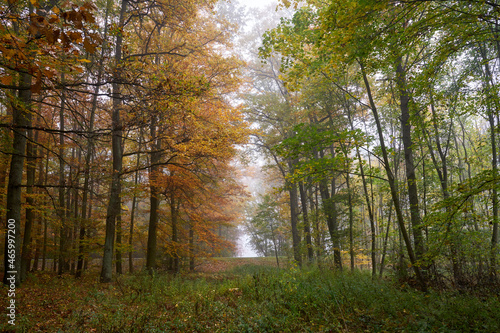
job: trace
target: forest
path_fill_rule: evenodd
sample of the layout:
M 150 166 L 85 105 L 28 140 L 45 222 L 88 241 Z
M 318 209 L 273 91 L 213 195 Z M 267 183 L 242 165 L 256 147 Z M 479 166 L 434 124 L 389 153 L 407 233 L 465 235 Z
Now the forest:
M 236 0 L 0 0 L 0 213 L 2 224 L 0 239 L 2 287 L 0 332 L 500 332 L 500 247 L 499 243 L 500 139 L 500 0 L 441 1 L 437 0 L 281 0 L 253 4 Z M 257 258 L 238 257 L 250 246 Z

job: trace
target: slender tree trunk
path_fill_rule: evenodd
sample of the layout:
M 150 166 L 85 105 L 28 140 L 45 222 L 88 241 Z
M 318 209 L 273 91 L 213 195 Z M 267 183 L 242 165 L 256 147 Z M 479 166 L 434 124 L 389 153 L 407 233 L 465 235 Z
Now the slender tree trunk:
M 33 130 L 29 129 L 28 132 L 28 141 L 26 150 L 27 156 L 27 180 L 26 201 L 27 205 L 26 212 L 26 220 L 24 228 L 24 237 L 22 247 L 21 268 L 21 272 L 20 276 L 21 282 L 26 281 L 27 273 L 30 269 L 32 248 L 31 250 L 32 238 L 32 231 L 34 220 L 34 214 L 35 201 L 33 197 L 34 192 L 33 188 L 35 183 L 36 169 L 36 160 L 37 148 L 32 141 L 36 142 L 33 134 Z
M 367 183 L 364 170 L 363 159 L 362 161 L 360 150 L 358 145 L 356 145 L 355 148 L 363 186 L 363 191 L 368 211 L 370 223 L 371 235 L 371 250 L 372 272 L 372 279 L 376 276 L 376 239 L 375 220 L 372 208 L 370 197 L 368 191 Z M 352 131 L 354 131 L 354 126 L 349 107 L 348 109 L 348 118 L 350 125 Z M 353 267 L 353 263 L 351 263 L 352 269 Z M 345 102 L 347 106 L 347 101 L 345 101 Z M 350 196 L 348 200 L 351 200 Z M 353 261 L 353 259 L 350 260 Z
M 122 216 L 121 212 L 122 210 L 120 208 L 120 213 L 117 215 L 116 220 L 116 255 L 115 253 L 116 259 L 116 273 L 119 274 L 123 274 L 122 263 L 122 248 L 121 250 L 122 242 L 122 220 L 121 216 Z
M 79 229 L 81 229 L 81 219 L 79 219 L 79 200 L 80 176 L 82 157 L 82 150 L 79 146 L 77 150 L 78 152 L 77 165 L 74 180 L 72 183 L 73 193 L 73 217 L 74 219 L 72 237 L 72 249 L 73 257 L 72 255 L 71 273 L 76 275 L 76 271 L 78 256 L 73 255 L 78 253 L 79 245 Z M 79 130 L 83 130 L 81 126 Z
M 87 211 L 88 207 L 88 195 L 90 184 L 90 170 L 94 152 L 94 137 L 93 133 L 94 129 L 95 115 L 97 109 L 97 105 L 99 89 L 100 84 L 102 80 L 103 71 L 104 55 L 106 48 L 106 44 L 101 48 L 101 52 L 98 67 L 98 71 L 96 81 L 97 84 L 94 89 L 94 93 L 92 99 L 92 103 L 88 128 L 88 132 L 90 133 L 88 140 L 85 158 L 84 181 L 82 193 L 82 198 L 81 219 L 79 235 L 77 267 L 75 277 L 81 277 L 83 271 L 86 252 L 85 240 L 86 236 L 88 219 Z M 105 22 L 104 39 L 107 39 L 108 25 L 108 16 L 110 4 L 109 0 L 106 7 Z
M 346 184 L 348 192 L 348 196 L 349 224 L 349 246 L 350 262 L 350 266 L 351 270 L 355 270 L 355 261 L 354 240 L 353 233 L 354 217 L 353 206 L 352 189 L 350 185 L 350 176 L 348 173 L 346 176 Z
M 192 273 L 195 269 L 195 257 L 194 238 L 194 230 L 192 222 L 189 227 L 189 246 L 190 258 L 189 264 L 190 270 Z
M 296 185 L 286 180 L 286 187 L 289 193 L 289 198 L 291 219 L 292 237 L 292 245 L 293 249 L 294 259 L 301 268 L 302 265 L 302 259 L 300 251 L 300 237 L 298 227 L 298 193 Z M 288 166 L 291 174 L 293 174 L 294 167 L 294 163 L 290 160 L 288 160 Z
M 442 146 L 440 137 L 439 136 L 438 121 L 433 96 L 431 91 L 430 95 L 431 107 L 431 117 L 434 133 L 434 138 L 439 156 L 441 165 L 440 167 L 431 144 L 430 135 L 428 134 L 424 124 L 422 124 L 424 136 L 426 137 L 427 143 L 431 158 L 440 181 L 441 189 L 444 201 L 450 197 L 448 189 L 448 178 L 447 153 L 448 149 L 444 150 Z M 453 225 L 451 220 L 447 223 L 446 230 L 450 241 L 449 241 L 453 273 L 455 282 L 458 285 L 462 283 L 462 269 L 455 237 L 452 229 Z M 450 124 L 450 130 L 448 136 L 452 133 Z M 446 211 L 449 212 L 449 207 L 446 207 Z
M 381 262 L 380 265 L 380 274 L 379 272 L 381 279 L 383 276 L 383 272 L 384 268 L 385 258 L 387 251 L 387 249 L 389 234 L 391 223 L 392 212 L 392 208 L 390 206 L 389 208 L 389 213 L 386 231 L 383 245 Z
M 480 45 L 480 50 L 482 57 L 485 62 L 484 68 L 485 80 L 484 84 L 486 92 L 489 96 L 487 96 L 487 113 L 490 130 L 490 136 L 492 156 L 491 165 L 492 165 L 493 177 L 497 178 L 499 174 L 498 171 L 497 143 L 495 129 L 494 113 L 491 100 L 499 96 L 491 97 L 491 95 L 496 94 L 493 90 L 494 83 L 493 78 L 487 59 L 486 48 L 482 45 Z M 490 271 L 489 273 L 492 280 L 496 279 L 497 263 L 498 232 L 499 216 L 499 207 L 498 192 L 496 187 L 493 187 L 491 196 L 492 204 L 492 224 L 493 226 L 492 231 L 490 257 Z
M 384 163 L 384 167 L 386 171 L 387 176 L 391 191 L 391 195 L 393 200 L 400 232 L 405 243 L 412 267 L 423 290 L 427 290 L 426 282 L 424 277 L 421 273 L 419 266 L 417 264 L 417 260 L 414 253 L 410 238 L 408 234 L 405 226 L 396 184 L 395 179 L 390 167 L 387 150 L 385 144 L 382 127 L 376 106 L 374 102 L 367 76 L 363 64 L 359 62 L 368 97 L 369 99 L 370 107 L 372 111 L 376 125 Z
M 48 224 L 45 215 L 43 215 L 41 223 L 43 224 L 43 231 L 42 252 L 42 265 L 41 270 L 43 271 L 45 270 L 47 255 L 47 246 L 48 234 L 47 236 L 48 230 Z M 43 184 L 47 184 L 48 180 L 49 163 L 50 157 L 48 152 L 47 155 L 45 162 L 45 166 L 44 179 Z
M 107 283 L 111 282 L 112 276 L 112 264 L 114 245 L 116 216 L 120 213 L 121 176 L 122 168 L 122 127 L 120 118 L 121 100 L 121 91 L 120 87 L 121 73 L 121 68 L 120 70 L 123 38 L 123 34 L 121 32 L 117 35 L 115 47 L 115 67 L 113 75 L 114 81 L 112 86 L 113 92 L 112 97 L 113 101 L 112 114 L 112 177 L 110 195 L 106 217 L 106 232 L 102 267 L 100 279 L 102 283 Z M 123 30 L 125 22 L 125 15 L 127 7 L 127 0 L 122 0 L 118 27 Z
M 174 191 L 172 191 L 170 201 L 171 216 L 172 230 L 172 246 L 174 250 L 172 255 L 173 259 L 172 266 L 172 270 L 176 275 L 179 271 L 179 255 L 178 250 L 179 252 L 178 223 L 178 211 L 180 202 L 177 201 L 175 195 Z
M 65 151 L 64 147 L 65 141 L 65 118 L 64 116 L 66 103 L 65 99 L 64 78 L 64 74 L 61 74 L 61 81 L 63 85 L 59 111 L 59 126 L 60 130 L 59 139 L 59 178 L 58 201 L 59 205 L 58 209 L 59 225 L 59 261 L 58 274 L 61 275 L 69 269 L 69 264 L 67 256 L 68 234 L 66 202 L 65 191 L 66 185 L 65 164 L 64 157 Z
M 397 61 L 396 74 L 396 84 L 399 91 L 400 101 L 402 138 L 404 150 L 407 183 L 410 208 L 410 216 L 414 240 L 415 246 L 415 252 L 416 260 L 420 260 L 424 254 L 424 243 L 423 232 L 421 226 L 421 219 L 420 215 L 417 185 L 413 153 L 413 144 L 411 136 L 411 126 L 409 105 L 410 97 L 406 84 L 405 70 L 404 70 L 401 57 L 399 57 Z
M 316 184 L 314 187 L 314 193 L 311 188 L 310 206 L 312 211 L 314 208 L 314 219 L 313 223 L 314 233 L 314 241 L 316 249 L 316 255 L 318 266 L 320 265 L 321 261 L 322 248 L 321 237 L 321 232 L 319 222 L 319 213 L 318 202 L 319 198 L 318 193 L 318 187 Z
M 279 261 L 279 254 L 278 241 L 276 238 L 276 229 L 274 224 L 275 220 L 274 218 L 270 218 L 269 223 L 271 234 L 271 239 L 273 246 L 278 270 L 280 268 Z
M 37 271 L 39 266 L 40 250 L 40 237 L 42 226 L 42 222 L 40 218 L 42 214 L 38 213 L 39 214 L 35 214 L 35 218 L 36 226 L 35 235 L 33 239 L 34 257 L 32 271 Z M 41 150 L 38 154 L 39 149 L 37 148 L 34 154 L 35 159 L 34 164 L 38 166 L 38 183 L 43 184 L 44 171 L 44 167 L 43 160 L 44 152 Z M 35 134 L 34 142 L 38 142 L 39 138 L 39 134 L 38 130 Z M 38 117 L 37 123 L 40 123 L 42 117 Z M 40 200 L 38 200 L 38 204 L 42 204 Z M 39 111 L 41 107 L 39 103 Z M 36 155 L 40 154 L 40 156 Z M 34 191 L 38 192 L 37 190 Z
M 307 253 L 308 262 L 311 263 L 314 259 L 314 255 L 311 235 L 309 218 L 307 204 L 307 199 L 306 192 L 304 189 L 304 185 L 301 180 L 299 183 L 299 189 L 302 209 L 304 225 L 304 234 L 306 239 Z
M 160 173 L 160 168 L 158 164 L 161 158 L 161 154 L 160 150 L 161 148 L 159 139 L 157 135 L 156 115 L 152 115 L 150 128 L 152 144 L 151 151 L 151 157 L 150 161 L 151 165 L 149 174 L 150 188 L 150 214 L 148 231 L 147 254 L 146 268 L 152 273 L 156 266 L 157 236 L 158 212 L 160 197 L 159 199 L 160 194 L 157 182 L 157 178 Z
M 133 238 L 134 226 L 135 214 L 137 203 L 137 195 L 135 189 L 132 201 L 131 216 L 130 222 L 129 237 L 129 246 L 130 250 L 129 255 L 129 272 L 132 273 L 134 269 L 133 266 Z M 135 172 L 134 181 L 134 189 L 138 188 L 137 187 L 138 181 L 138 175 L 139 171 L 138 170 Z M 138 154 L 137 157 L 136 169 L 140 168 L 139 167 L 140 159 L 140 154 Z M 141 150 L 141 146 L 139 143 L 139 151 Z

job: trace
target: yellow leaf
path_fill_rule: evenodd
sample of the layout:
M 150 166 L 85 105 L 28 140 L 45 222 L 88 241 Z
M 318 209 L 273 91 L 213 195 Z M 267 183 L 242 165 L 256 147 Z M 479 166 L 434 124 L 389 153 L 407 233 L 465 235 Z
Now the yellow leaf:
M 78 61 L 83 62 L 90 63 L 91 61 L 87 59 L 81 58 L 83 59 L 78 59 Z
M 55 6 L 52 8 L 52 11 L 56 14 L 58 14 L 60 12 L 58 8 Z

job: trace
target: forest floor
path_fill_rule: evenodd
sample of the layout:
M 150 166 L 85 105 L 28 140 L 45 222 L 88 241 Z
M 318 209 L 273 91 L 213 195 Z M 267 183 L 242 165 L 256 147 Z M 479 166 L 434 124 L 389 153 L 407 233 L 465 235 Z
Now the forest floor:
M 221 258 L 207 261 L 198 267 L 198 272 L 174 275 L 163 273 L 151 276 L 142 272 L 117 276 L 111 284 L 98 284 L 98 270 L 90 271 L 80 280 L 68 275 L 58 276 L 48 272 L 35 272 L 16 292 L 16 327 L 9 325 L 6 316 L 8 297 L 0 297 L 0 306 L 3 310 L 0 332 L 375 332 L 500 332 L 500 298 L 498 294 L 489 297 L 445 291 L 423 293 L 390 281 L 372 281 L 368 273 L 358 272 L 335 273 L 330 270 L 306 269 L 300 270 L 292 265 L 282 265 L 278 271 L 275 260 L 269 258 Z M 7 288 L 2 286 L 2 295 L 7 294 Z

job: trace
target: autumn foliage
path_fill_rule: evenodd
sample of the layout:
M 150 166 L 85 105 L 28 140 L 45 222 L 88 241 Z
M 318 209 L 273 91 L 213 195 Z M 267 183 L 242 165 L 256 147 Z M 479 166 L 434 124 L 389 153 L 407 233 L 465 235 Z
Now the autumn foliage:
M 246 143 L 248 131 L 238 106 L 229 99 L 239 88 L 242 63 L 229 49 L 230 25 L 216 15 L 211 1 L 104 2 L 55 2 L 35 1 L 9 1 L 0 3 L 0 63 L 2 163 L 1 172 L 2 218 L 15 218 L 18 232 L 15 266 L 24 268 L 18 280 L 25 280 L 27 271 L 41 269 L 82 274 L 92 258 L 111 251 L 117 272 L 123 273 L 122 263 L 130 269 L 143 267 L 147 255 L 149 268 L 194 269 L 196 258 L 231 253 L 235 248 L 235 228 L 240 216 L 239 203 L 245 194 L 230 163 L 237 153 L 236 145 Z

